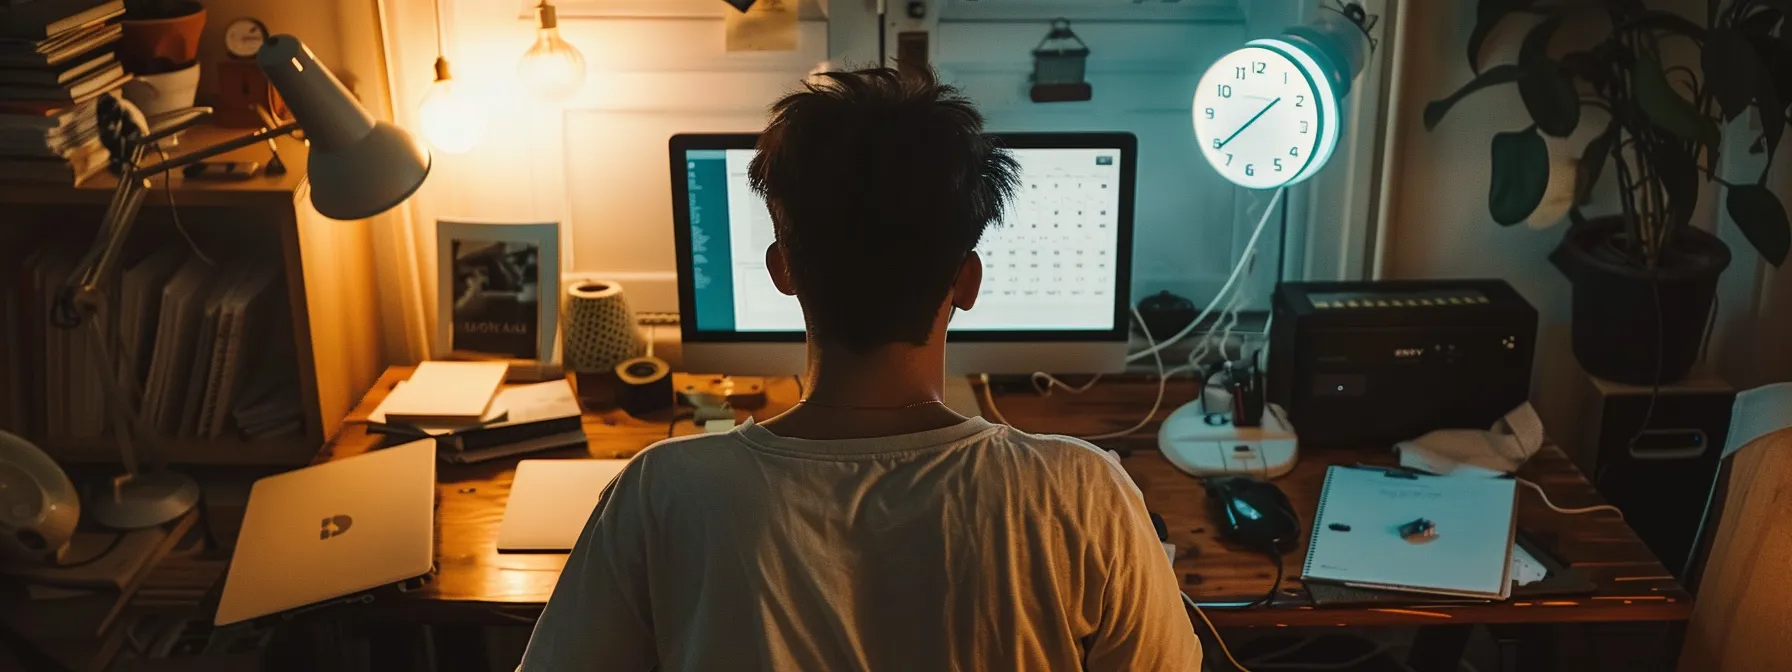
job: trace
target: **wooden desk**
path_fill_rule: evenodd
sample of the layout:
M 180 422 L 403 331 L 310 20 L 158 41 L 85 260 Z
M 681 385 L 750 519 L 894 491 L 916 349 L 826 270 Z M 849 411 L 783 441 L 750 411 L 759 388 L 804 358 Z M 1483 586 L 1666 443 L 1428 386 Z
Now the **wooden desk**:
M 1520 497 L 1519 526 L 1568 563 L 1587 573 L 1598 586 L 1592 596 L 1485 604 L 1318 609 L 1310 606 L 1297 578 L 1306 546 L 1285 557 L 1284 595 L 1274 608 L 1206 610 L 1217 627 L 1304 626 L 1422 626 L 1470 624 L 1648 621 L 1685 621 L 1691 614 L 1692 600 L 1630 529 L 1613 515 L 1568 516 L 1550 511 L 1527 490 Z M 403 618 L 438 624 L 506 624 L 536 615 L 550 595 L 564 561 L 564 554 L 499 554 L 494 547 L 515 465 L 511 459 L 480 465 L 439 467 L 438 575 L 431 585 L 391 604 Z M 1267 593 L 1275 569 L 1262 554 L 1220 543 L 1210 523 L 1200 483 L 1176 470 L 1155 449 L 1155 436 L 1145 433 L 1100 444 L 1124 453 L 1123 464 L 1141 488 L 1149 507 L 1164 517 L 1179 554 L 1174 564 L 1185 591 L 1198 602 L 1252 601 Z M 1108 380 L 1083 396 L 998 395 L 1002 415 L 1028 431 L 1070 434 L 1092 434 L 1131 426 L 1150 404 L 1157 387 L 1143 380 Z M 539 457 L 627 457 L 667 435 L 667 419 L 637 419 L 613 411 L 585 416 L 589 455 L 572 449 Z M 1287 493 L 1306 527 L 1310 525 L 1327 465 L 1338 463 L 1394 464 L 1389 450 L 1365 449 L 1305 453 L 1294 472 L 1274 481 Z M 1551 446 L 1528 463 L 1521 474 L 1544 487 L 1560 507 L 1581 507 L 1603 501 L 1562 452 Z M 379 444 L 360 424 L 410 368 L 388 369 L 317 458 L 322 461 L 360 455 Z M 768 417 L 787 409 L 799 391 L 788 377 L 768 384 L 769 403 L 758 415 Z M 1172 383 L 1163 414 L 1194 396 L 1193 382 Z M 686 420 L 677 425 L 679 435 L 695 431 Z

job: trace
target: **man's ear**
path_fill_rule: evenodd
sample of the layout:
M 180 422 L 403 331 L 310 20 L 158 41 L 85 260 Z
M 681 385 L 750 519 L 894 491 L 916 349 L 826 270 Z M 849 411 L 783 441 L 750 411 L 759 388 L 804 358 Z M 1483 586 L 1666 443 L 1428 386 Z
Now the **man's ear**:
M 790 271 L 787 259 L 779 243 L 774 242 L 766 249 L 766 267 L 775 287 L 783 294 L 789 296 L 793 296 L 797 293 L 790 277 Z
M 951 305 L 960 310 L 969 310 L 973 308 L 980 291 L 983 274 L 983 268 L 980 257 L 976 252 L 972 251 L 967 256 L 959 270 L 951 291 Z

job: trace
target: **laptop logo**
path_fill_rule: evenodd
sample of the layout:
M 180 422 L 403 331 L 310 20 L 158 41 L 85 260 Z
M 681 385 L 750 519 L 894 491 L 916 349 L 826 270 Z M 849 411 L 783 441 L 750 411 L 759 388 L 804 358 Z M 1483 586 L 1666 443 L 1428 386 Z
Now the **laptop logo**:
M 321 519 L 319 540 L 325 540 L 342 535 L 350 529 L 353 523 L 352 517 L 345 515 L 338 515 Z

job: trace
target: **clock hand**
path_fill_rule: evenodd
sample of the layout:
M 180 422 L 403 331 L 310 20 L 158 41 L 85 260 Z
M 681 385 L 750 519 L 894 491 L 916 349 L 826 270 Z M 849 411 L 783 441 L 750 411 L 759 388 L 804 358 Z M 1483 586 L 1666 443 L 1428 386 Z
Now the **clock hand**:
M 1217 146 L 1216 149 L 1223 148 L 1247 128 L 1249 127 L 1282 99 L 1278 96 L 1248 120 Z

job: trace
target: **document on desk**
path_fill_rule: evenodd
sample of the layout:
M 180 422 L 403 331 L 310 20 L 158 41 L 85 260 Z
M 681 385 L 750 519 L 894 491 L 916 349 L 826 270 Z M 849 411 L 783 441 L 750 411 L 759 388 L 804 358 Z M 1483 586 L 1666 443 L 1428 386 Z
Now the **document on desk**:
M 1508 478 L 1451 478 L 1394 470 L 1332 466 L 1327 473 L 1303 570 L 1303 580 L 1338 583 L 1357 587 L 1504 600 L 1511 592 L 1511 551 L 1515 535 L 1516 482 Z M 1435 536 L 1404 538 L 1401 527 L 1422 519 L 1434 525 Z

